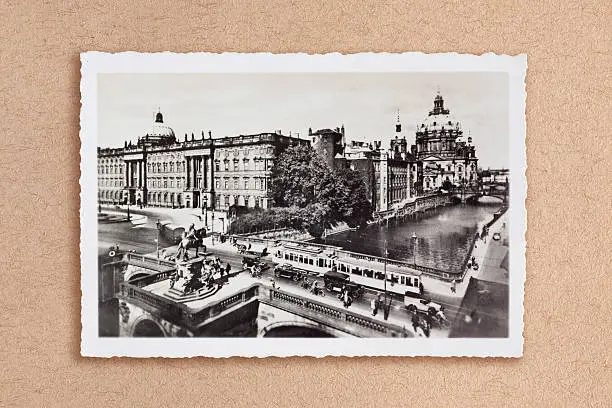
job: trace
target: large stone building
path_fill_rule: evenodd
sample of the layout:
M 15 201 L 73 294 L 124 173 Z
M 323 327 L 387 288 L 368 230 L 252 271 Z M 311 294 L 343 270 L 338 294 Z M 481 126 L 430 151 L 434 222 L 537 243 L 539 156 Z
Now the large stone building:
M 434 106 L 425 119 L 417 126 L 416 137 L 416 144 L 412 146 L 412 151 L 417 161 L 422 162 L 422 192 L 435 191 L 442 187 L 446 180 L 455 186 L 470 185 L 476 185 L 478 181 L 477 159 L 475 149 L 469 136 L 465 142 L 460 124 L 450 113 L 450 109 L 445 108 L 442 96 L 438 94 L 434 100 Z
M 415 143 L 410 148 L 398 117 L 389 150 L 382 148 L 380 140 L 369 143 L 354 141 L 346 142 L 344 126 L 333 129 L 309 130 L 308 137 L 302 139 L 282 135 L 280 131 L 215 139 L 203 132 L 199 137 L 185 134 L 183 141 L 178 142 L 172 128 L 165 124 L 161 112 L 157 113 L 151 129 L 139 137 L 137 143 L 125 142 L 123 148 L 98 148 L 99 202 L 104 203 L 128 203 L 146 206 L 208 208 L 227 210 L 231 205 L 268 208 L 271 204 L 269 194 L 269 186 L 271 171 L 275 159 L 283 149 L 292 144 L 310 144 L 329 166 L 347 166 L 361 173 L 374 211 L 381 212 L 399 208 L 419 195 L 437 191 L 449 183 L 458 187 L 478 184 L 478 161 L 471 137 L 465 141 L 460 123 L 453 118 L 445 106 L 442 95 L 435 96 L 433 108 L 425 119 L 417 125 Z
M 134 205 L 153 206 L 177 208 L 184 207 L 197 208 L 204 207 L 224 210 L 233 205 L 267 208 L 270 204 L 268 191 L 270 175 L 274 160 L 283 149 L 292 144 L 308 144 L 308 140 L 284 136 L 280 132 L 238 136 L 215 139 L 203 132 L 197 139 L 193 133 L 185 136 L 183 141 L 178 141 L 172 129 L 164 123 L 162 113 L 158 112 L 151 128 L 147 133 L 139 137 L 137 143 L 125 142 L 123 148 L 98 148 L 99 202 L 116 204 L 128 202 Z
M 367 193 L 373 209 L 377 212 L 383 212 L 401 206 L 417 194 L 418 190 L 418 173 L 419 165 L 407 148 L 408 144 L 406 138 L 401 135 L 401 126 L 399 119 L 395 127 L 395 136 L 391 141 L 389 150 L 383 149 L 380 140 L 369 143 L 353 141 L 344 148 L 344 158 L 350 168 L 360 172 L 364 180 Z
M 417 125 L 415 143 L 408 151 L 408 141 L 402 134 L 402 126 L 398 117 L 395 127 L 395 136 L 391 139 L 389 150 L 383 149 L 379 140 L 369 143 L 352 141 L 345 147 L 343 156 L 348 165 L 362 174 L 373 209 L 378 213 L 402 207 L 419 195 L 438 191 L 444 186 L 446 181 L 455 186 L 476 186 L 478 182 L 478 174 L 476 153 L 470 136 L 465 142 L 460 124 L 450 115 L 450 111 L 445 108 L 442 96 L 438 94 L 434 100 L 434 106 L 424 121 Z

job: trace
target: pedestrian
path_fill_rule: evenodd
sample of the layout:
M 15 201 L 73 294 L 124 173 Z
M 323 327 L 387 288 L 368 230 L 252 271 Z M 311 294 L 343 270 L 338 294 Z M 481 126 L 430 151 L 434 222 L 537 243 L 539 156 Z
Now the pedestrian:
M 249 252 L 251 250 L 252 244 L 249 242 L 247 249 Z
M 229 262 L 226 265 L 225 270 L 226 276 L 230 277 L 229 276 L 231 268 L 231 266 Z
M 456 293 L 456 281 L 454 278 L 451 283 L 451 291 L 452 293 Z
M 417 315 L 417 312 L 414 312 L 414 313 L 411 320 L 412 321 L 412 325 L 415 332 L 417 331 L 417 327 L 419 326 L 419 319 Z
M 377 300 L 376 298 L 372 298 L 370 304 L 372 316 L 375 316 L 377 312 Z
M 348 306 L 349 308 L 351 302 L 351 298 L 350 298 L 348 289 L 346 290 L 345 290 L 343 298 L 344 300 L 344 307 L 348 309 Z

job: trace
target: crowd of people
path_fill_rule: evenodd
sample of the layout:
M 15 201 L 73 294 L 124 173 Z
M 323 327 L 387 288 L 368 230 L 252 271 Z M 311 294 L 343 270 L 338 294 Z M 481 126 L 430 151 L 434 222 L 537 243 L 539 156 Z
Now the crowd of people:
M 210 288 L 216 283 L 223 284 L 229 276 L 231 270 L 231 266 L 228 262 L 224 265 L 218 256 L 214 258 L 209 258 L 204 261 L 199 269 L 197 268 L 193 269 L 182 263 L 176 259 L 176 269 L 170 277 L 170 288 L 173 288 L 179 280 L 183 280 L 182 289 L 184 295 L 188 294 L 203 288 Z M 219 275 L 219 279 L 215 279 L 215 275 Z

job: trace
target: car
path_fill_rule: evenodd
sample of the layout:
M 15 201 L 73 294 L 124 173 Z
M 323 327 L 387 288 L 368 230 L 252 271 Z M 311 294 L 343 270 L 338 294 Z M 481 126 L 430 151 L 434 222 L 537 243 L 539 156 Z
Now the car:
M 260 257 L 256 256 L 244 256 L 242 261 L 242 265 L 244 269 L 254 266 L 258 266 L 263 270 L 267 269 L 270 266 L 266 263 L 261 261 Z
M 496 232 L 497 233 L 494 233 L 492 237 L 494 241 L 495 239 L 496 241 L 501 239 L 501 237 L 500 233 Z
M 362 296 L 364 292 L 363 286 L 350 281 L 350 276 L 347 274 L 335 271 L 329 271 L 324 274 L 323 278 L 325 287 L 328 291 L 333 292 L 331 291 L 340 293 L 343 287 L 349 288 L 349 296 L 351 296 L 354 300 Z
M 426 314 L 435 314 L 445 309 L 440 305 L 428 299 L 413 297 L 407 292 L 404 298 L 404 304 L 409 312 L 416 312 Z
M 285 264 L 283 265 L 277 265 L 274 269 L 274 273 L 275 277 L 279 278 L 281 277 L 291 279 L 296 282 L 302 279 L 305 273 L 295 268 L 289 264 Z

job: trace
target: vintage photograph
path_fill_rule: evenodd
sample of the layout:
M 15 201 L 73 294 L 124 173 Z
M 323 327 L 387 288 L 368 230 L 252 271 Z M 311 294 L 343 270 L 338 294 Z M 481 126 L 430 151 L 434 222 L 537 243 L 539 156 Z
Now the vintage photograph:
M 400 355 L 483 355 L 516 356 L 522 353 L 522 301 L 524 274 L 525 188 L 524 57 L 403 54 L 399 55 L 307 56 L 177 54 L 113 54 L 83 53 L 82 178 L 83 347 L 86 355 L 226 356 L 233 355 L 345 355 Z M 242 342 L 232 350 L 217 351 L 236 339 Z

